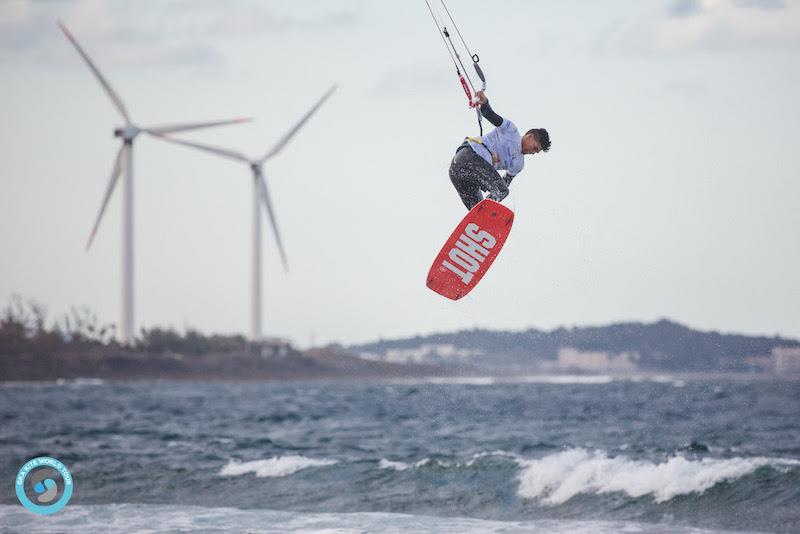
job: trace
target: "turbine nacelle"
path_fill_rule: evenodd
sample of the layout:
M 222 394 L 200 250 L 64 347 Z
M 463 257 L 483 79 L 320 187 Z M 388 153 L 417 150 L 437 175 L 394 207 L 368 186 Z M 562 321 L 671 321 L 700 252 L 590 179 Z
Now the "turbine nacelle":
M 126 125 L 128 126 L 120 127 L 116 128 L 113 132 L 115 137 L 119 137 L 128 142 L 132 141 L 142 130 L 134 125 Z

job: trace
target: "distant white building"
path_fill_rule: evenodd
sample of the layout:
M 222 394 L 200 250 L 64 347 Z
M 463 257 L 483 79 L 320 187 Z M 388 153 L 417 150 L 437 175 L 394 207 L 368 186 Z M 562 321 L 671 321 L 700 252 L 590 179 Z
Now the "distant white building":
M 291 343 L 288 339 L 271 337 L 262 339 L 258 342 L 254 342 L 253 344 L 257 349 L 262 357 L 266 359 L 282 359 L 288 357 L 291 353 L 293 349 Z
M 381 359 L 385 361 L 396 363 L 453 363 L 462 362 L 468 360 L 472 357 L 483 353 L 477 350 L 461 349 L 451 344 L 424 344 L 418 347 L 406 349 L 389 349 Z
M 639 359 L 639 354 L 635 352 L 626 352 L 614 354 L 603 351 L 582 351 L 572 347 L 560 347 L 558 353 L 558 367 L 562 370 L 575 370 L 596 372 L 605 371 L 630 371 L 638 369 L 637 362 Z
M 776 373 L 787 373 L 791 374 L 800 373 L 800 347 L 777 347 L 772 349 L 771 353 L 773 359 L 774 369 Z

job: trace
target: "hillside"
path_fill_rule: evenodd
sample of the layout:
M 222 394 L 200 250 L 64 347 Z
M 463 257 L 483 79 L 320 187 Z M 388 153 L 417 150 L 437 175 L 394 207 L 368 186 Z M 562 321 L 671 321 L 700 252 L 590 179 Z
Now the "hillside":
M 547 331 L 532 328 L 522 331 L 497 331 L 477 329 L 392 340 L 385 340 L 346 347 L 352 351 L 373 359 L 391 360 L 410 359 L 422 363 L 453 360 L 486 368 L 546 368 L 556 363 L 560 349 L 568 347 L 580 351 L 596 351 L 611 354 L 630 353 L 635 355 L 638 368 L 645 370 L 686 371 L 747 371 L 753 369 L 753 359 L 768 357 L 775 347 L 800 347 L 800 341 L 779 337 L 752 336 L 699 331 L 665 319 L 652 323 L 629 322 L 602 326 L 563 328 Z

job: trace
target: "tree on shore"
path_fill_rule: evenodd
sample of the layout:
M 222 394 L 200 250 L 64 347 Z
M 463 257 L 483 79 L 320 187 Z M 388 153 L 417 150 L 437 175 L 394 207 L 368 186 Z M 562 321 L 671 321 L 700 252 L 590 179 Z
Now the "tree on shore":
M 95 346 L 106 346 L 114 344 L 115 326 L 108 324 L 101 324 L 96 315 L 86 307 L 72 307 L 69 313 L 56 320 L 48 327 L 48 314 L 46 308 L 34 299 L 24 299 L 18 295 L 12 295 L 9 303 L 0 313 L 0 354 L 15 354 L 28 353 L 36 355 L 67 349 L 84 348 Z
M 141 330 L 140 334 L 130 346 L 123 346 L 115 340 L 116 325 L 101 323 L 96 314 L 84 306 L 72 306 L 68 313 L 48 324 L 48 316 L 46 308 L 34 299 L 24 299 L 18 295 L 12 295 L 9 303 L 0 313 L 0 355 L 16 355 L 25 354 L 40 355 L 64 352 L 109 348 L 154 354 L 165 353 L 196 354 L 225 353 L 242 350 L 247 346 L 247 339 L 241 335 L 205 335 L 195 329 L 189 328 L 182 334 L 175 329 L 157 327 Z

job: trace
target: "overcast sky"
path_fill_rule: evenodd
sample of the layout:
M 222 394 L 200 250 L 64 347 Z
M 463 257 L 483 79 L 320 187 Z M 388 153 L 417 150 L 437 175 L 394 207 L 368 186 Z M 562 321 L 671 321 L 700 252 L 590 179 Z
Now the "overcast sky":
M 450 158 L 463 137 L 476 134 L 476 126 L 423 1 L 89 1 L 0 2 L 0 161 L 0 300 L 14 293 L 37 299 L 59 316 L 72 305 L 88 305 L 105 321 L 117 322 L 120 314 L 121 190 L 116 190 L 90 253 L 83 250 L 119 146 L 111 131 L 122 121 L 99 85 L 55 24 L 58 18 L 68 25 L 123 99 L 136 123 L 148 124 L 253 116 L 256 122 L 184 136 L 255 155 L 265 150 L 335 81 L 340 89 L 286 150 L 265 167 L 292 270 L 286 275 L 267 227 L 264 234 L 264 334 L 291 338 L 299 346 L 332 341 L 351 342 L 475 327 L 515 329 L 669 318 L 702 329 L 800 337 L 800 2 L 788 0 L 568 1 L 448 1 L 468 43 L 480 54 L 493 107 L 521 128 L 547 127 L 554 145 L 549 153 L 529 157 L 506 202 L 517 214 L 510 239 L 487 276 L 464 301 L 450 302 L 425 288 L 425 276 L 438 249 L 465 211 L 446 174 Z M 250 176 L 246 166 L 142 136 L 135 143 L 136 326 L 195 327 L 207 332 L 249 332 Z

